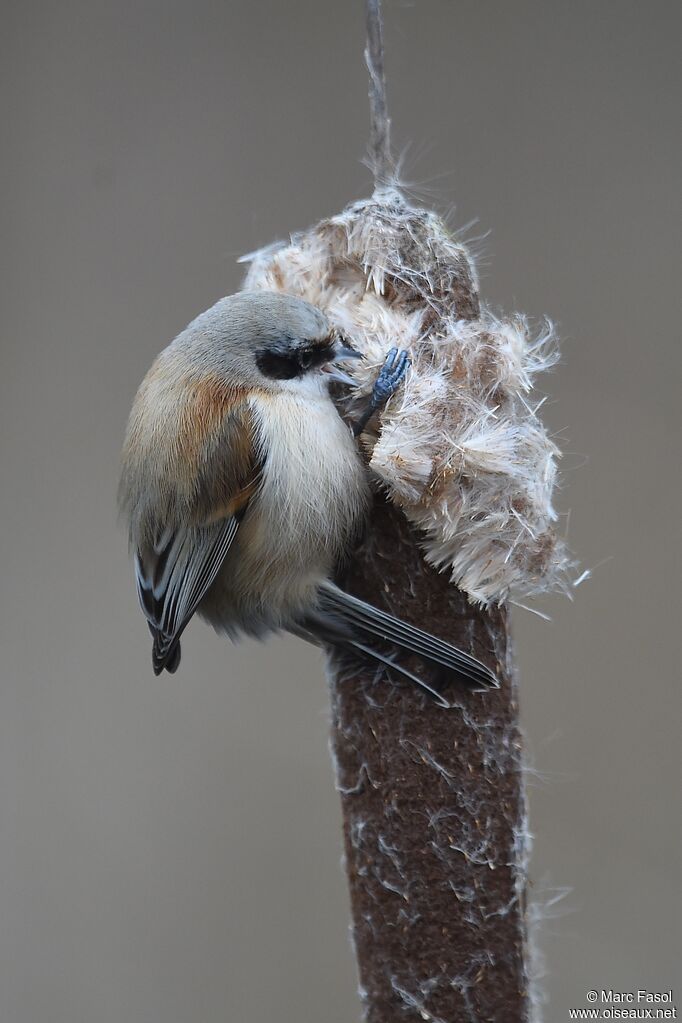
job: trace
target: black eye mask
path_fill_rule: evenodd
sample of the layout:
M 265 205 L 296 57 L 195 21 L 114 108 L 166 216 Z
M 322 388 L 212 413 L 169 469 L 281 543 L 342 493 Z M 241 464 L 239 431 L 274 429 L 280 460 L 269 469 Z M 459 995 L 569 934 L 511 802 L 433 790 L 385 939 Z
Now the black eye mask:
M 263 375 L 273 379 L 288 380 L 300 377 L 318 368 L 334 358 L 334 348 L 332 342 L 326 342 L 318 345 L 298 346 L 291 345 L 286 341 L 282 341 L 276 344 L 260 350 L 256 354 L 256 364 Z

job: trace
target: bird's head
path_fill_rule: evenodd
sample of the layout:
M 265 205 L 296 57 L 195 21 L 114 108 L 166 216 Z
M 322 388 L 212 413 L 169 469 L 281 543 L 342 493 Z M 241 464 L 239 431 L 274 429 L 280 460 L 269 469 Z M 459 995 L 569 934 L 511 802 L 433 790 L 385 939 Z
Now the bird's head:
M 328 373 L 335 363 L 361 356 L 344 342 L 321 311 L 303 300 L 277 292 L 240 292 L 223 299 L 196 319 L 178 339 L 178 343 L 192 348 L 194 357 L 202 362 L 204 369 L 217 369 L 223 374 L 244 384 L 277 386 L 278 382 L 303 380 L 326 373 L 336 379 L 343 379 L 343 374 L 337 371 Z

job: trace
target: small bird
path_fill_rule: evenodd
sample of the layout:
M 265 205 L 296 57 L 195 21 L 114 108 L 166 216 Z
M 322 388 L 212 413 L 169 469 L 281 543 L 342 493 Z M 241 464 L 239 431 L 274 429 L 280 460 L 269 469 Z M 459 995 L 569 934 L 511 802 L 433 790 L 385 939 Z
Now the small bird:
M 360 536 L 370 506 L 370 477 L 354 439 L 399 385 L 409 365 L 407 353 L 390 350 L 363 414 L 352 431 L 339 413 L 328 388 L 332 379 L 353 383 L 337 364 L 361 355 L 343 343 L 320 309 L 281 292 L 239 292 L 223 299 L 195 319 L 155 360 L 134 400 L 123 448 L 119 503 L 128 524 L 139 600 L 153 638 L 153 670 L 175 672 L 180 662 L 180 637 L 195 612 L 235 640 L 241 633 L 258 637 L 284 629 L 319 645 L 372 660 L 410 679 L 448 706 L 436 690 L 376 646 L 387 644 L 450 670 L 477 688 L 498 687 L 496 676 L 477 659 L 341 590 L 333 581 L 334 572 Z

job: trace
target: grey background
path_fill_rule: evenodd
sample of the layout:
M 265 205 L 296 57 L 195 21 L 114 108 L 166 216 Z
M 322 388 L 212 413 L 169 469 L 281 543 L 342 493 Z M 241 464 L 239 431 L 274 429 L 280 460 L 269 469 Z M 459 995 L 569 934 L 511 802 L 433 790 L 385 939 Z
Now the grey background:
M 320 655 L 293 639 L 233 648 L 198 622 L 187 634 L 183 671 L 155 680 L 114 505 L 118 450 L 132 394 L 153 357 L 192 316 L 240 284 L 236 257 L 365 195 L 366 92 L 361 4 L 326 0 L 162 0 L 3 4 L 2 337 L 2 683 L 0 687 L 0 1020 L 4 1023 L 210 1023 L 229 1019 L 344 1022 L 358 1018 L 337 802 L 327 751 L 327 704 Z M 673 430 L 679 405 L 679 7 L 676 3 L 396 1 L 388 3 L 387 60 L 397 145 L 411 143 L 404 170 L 428 201 L 444 209 L 457 201 L 456 224 L 479 218 L 484 296 L 497 308 L 551 314 L 562 324 L 564 361 L 549 381 L 546 416 L 566 450 L 561 510 L 571 510 L 570 538 L 586 567 L 599 566 L 574 601 L 542 601 L 553 625 L 517 610 L 514 617 L 523 688 L 523 718 L 532 762 L 533 898 L 543 903 L 570 888 L 537 934 L 547 962 L 548 1021 L 563 1021 L 590 988 L 675 987 L 680 953 L 678 594 L 679 499 Z

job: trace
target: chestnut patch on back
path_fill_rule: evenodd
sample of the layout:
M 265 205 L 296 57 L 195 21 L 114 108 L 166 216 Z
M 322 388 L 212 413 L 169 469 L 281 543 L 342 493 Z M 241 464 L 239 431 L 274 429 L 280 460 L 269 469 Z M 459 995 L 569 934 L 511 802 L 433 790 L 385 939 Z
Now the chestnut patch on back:
M 245 388 L 226 385 L 224 381 L 214 374 L 207 374 L 200 378 L 181 381 L 184 400 L 181 404 L 179 418 L 177 425 L 177 439 L 183 463 L 189 472 L 194 472 L 206 449 L 218 435 L 227 417 L 237 409 L 243 406 L 248 393 Z

